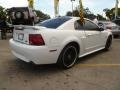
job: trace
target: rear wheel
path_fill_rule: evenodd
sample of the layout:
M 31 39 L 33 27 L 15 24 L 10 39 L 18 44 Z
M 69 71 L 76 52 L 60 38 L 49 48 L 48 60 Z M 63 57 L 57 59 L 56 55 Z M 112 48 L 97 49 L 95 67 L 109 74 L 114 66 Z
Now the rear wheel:
M 77 48 L 75 46 L 71 45 L 67 45 L 62 51 L 60 55 L 57 63 L 60 67 L 65 68 L 67 69 L 72 67 L 72 65 L 73 67 L 78 57 L 78 55 Z
M 110 46 L 111 48 L 112 40 L 112 36 L 109 36 L 106 43 L 105 48 L 105 50 L 109 50 Z

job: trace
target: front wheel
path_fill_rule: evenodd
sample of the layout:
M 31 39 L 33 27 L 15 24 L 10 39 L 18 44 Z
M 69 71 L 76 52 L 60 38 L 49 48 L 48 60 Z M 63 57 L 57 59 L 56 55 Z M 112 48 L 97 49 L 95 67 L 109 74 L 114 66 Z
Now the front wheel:
M 105 48 L 105 50 L 109 50 L 110 46 L 111 48 L 112 40 L 112 36 L 109 36 L 106 43 Z
M 73 67 L 78 57 L 77 47 L 76 49 L 76 47 L 72 45 L 69 45 L 65 47 L 62 51 L 60 55 L 57 63 L 60 67 L 65 68 L 67 69 L 72 67 L 72 65 Z

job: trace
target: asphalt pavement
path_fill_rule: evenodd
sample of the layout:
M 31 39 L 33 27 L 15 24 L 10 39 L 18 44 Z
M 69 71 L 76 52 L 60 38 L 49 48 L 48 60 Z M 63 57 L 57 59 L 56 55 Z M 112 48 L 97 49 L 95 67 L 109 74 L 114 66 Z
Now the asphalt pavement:
M 100 51 L 91 55 L 89 55 L 80 59 L 79 60 L 73 68 L 67 70 L 63 70 L 59 68 L 55 65 L 42 65 L 34 66 L 36 65 L 26 63 L 20 60 L 13 56 L 10 50 L 9 44 L 8 41 L 9 39 L 5 40 L 0 40 L 0 90 L 120 90 L 120 39 L 115 39 L 113 40 L 113 44 L 110 50 L 105 52 L 106 51 Z

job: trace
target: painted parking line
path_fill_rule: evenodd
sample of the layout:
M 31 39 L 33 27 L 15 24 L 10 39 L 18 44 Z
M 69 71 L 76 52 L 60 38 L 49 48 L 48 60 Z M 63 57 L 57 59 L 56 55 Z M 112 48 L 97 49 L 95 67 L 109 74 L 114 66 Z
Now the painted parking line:
M 120 67 L 120 64 L 77 64 L 76 67 Z

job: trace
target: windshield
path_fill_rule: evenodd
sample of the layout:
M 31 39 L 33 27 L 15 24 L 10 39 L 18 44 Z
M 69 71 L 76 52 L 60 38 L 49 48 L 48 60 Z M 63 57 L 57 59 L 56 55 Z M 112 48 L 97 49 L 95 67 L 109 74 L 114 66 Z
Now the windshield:
M 35 25 L 39 26 L 43 26 L 43 27 L 56 29 L 57 28 L 61 25 L 65 23 L 67 21 L 71 19 L 70 17 L 61 17 L 57 18 L 44 21 Z

